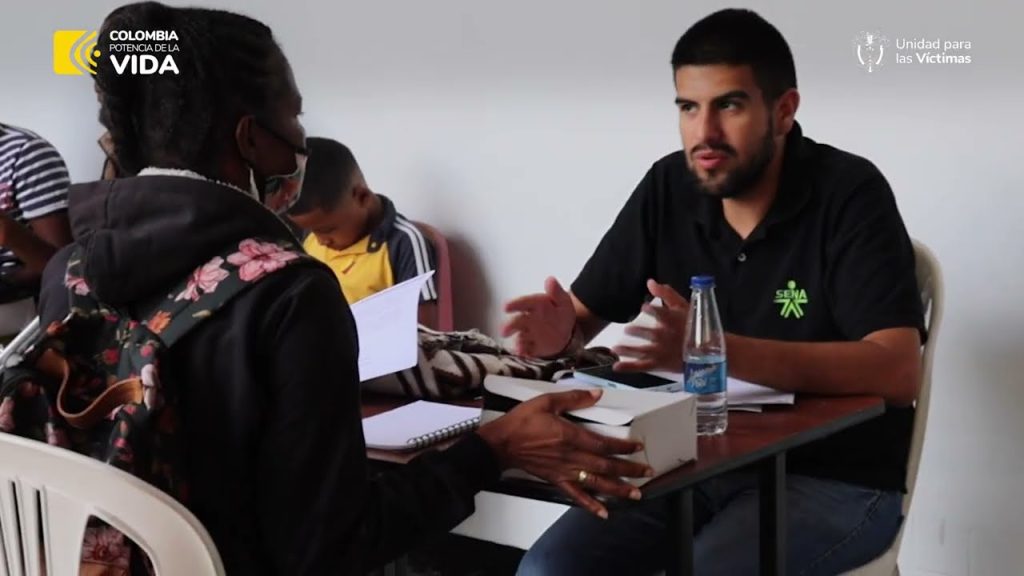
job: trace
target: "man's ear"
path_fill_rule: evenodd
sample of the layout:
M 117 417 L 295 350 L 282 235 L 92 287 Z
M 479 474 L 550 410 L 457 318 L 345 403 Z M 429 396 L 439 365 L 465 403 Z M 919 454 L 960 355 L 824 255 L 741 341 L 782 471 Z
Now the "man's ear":
M 775 137 L 784 137 L 789 134 L 795 121 L 795 115 L 799 106 L 800 100 L 800 95 L 796 88 L 791 88 L 779 97 L 775 110 L 776 116 L 775 120 L 776 132 Z
M 357 183 L 353 186 L 352 191 L 353 198 L 360 207 L 365 207 L 369 202 L 373 195 L 372 191 L 364 184 Z

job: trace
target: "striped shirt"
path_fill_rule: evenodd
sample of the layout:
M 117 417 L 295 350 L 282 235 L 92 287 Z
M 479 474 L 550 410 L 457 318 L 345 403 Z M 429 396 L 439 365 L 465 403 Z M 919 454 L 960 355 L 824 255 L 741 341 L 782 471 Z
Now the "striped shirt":
M 395 284 L 399 283 L 436 269 L 435 254 L 435 248 L 415 224 L 400 214 L 396 213 L 393 226 L 393 231 L 388 241 L 390 258 L 395 275 Z M 435 276 L 431 276 L 424 284 L 421 289 L 421 302 L 435 302 L 438 298 Z
M 70 182 L 68 172 L 63 159 L 52 145 L 34 133 L 20 128 L 0 124 L 0 207 L 10 218 L 23 225 L 32 220 L 66 209 L 68 204 L 67 191 Z M 0 247 L 0 270 L 16 266 L 21 263 L 10 250 Z

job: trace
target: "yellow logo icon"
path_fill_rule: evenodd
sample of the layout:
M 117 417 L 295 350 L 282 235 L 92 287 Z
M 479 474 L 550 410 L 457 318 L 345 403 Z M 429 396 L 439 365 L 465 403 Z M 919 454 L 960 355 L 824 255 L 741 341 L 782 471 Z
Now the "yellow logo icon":
M 100 51 L 96 48 L 98 31 L 76 30 L 56 30 L 53 35 L 53 71 L 59 75 L 73 75 L 96 74 L 97 59 L 101 56 Z

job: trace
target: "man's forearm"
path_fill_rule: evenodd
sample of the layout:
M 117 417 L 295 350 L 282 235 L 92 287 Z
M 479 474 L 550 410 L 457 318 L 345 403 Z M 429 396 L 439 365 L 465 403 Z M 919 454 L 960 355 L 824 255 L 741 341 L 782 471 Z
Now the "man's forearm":
M 887 345 L 865 339 L 860 341 L 809 343 L 758 339 L 729 334 L 726 343 L 729 372 L 732 376 L 781 390 L 828 395 L 872 394 L 882 396 L 893 405 L 910 405 L 916 398 L 920 377 L 920 365 L 919 352 L 902 332 L 897 337 L 897 345 Z
M 607 327 L 608 323 L 596 317 L 582 318 L 577 317 L 576 329 L 580 332 L 581 344 L 586 345 L 591 341 Z
M 578 298 L 575 294 L 570 293 L 572 300 L 576 318 L 571 344 L 576 344 L 580 346 L 584 346 L 592 340 L 602 331 L 607 327 L 609 323 L 591 312 Z

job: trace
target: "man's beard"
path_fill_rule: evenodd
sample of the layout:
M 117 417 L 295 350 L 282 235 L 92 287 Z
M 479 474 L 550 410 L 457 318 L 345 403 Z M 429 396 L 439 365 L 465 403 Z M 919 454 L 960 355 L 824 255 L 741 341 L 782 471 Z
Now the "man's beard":
M 691 160 L 691 155 L 687 154 L 688 162 L 690 166 L 689 177 L 698 190 L 705 194 L 721 198 L 738 198 L 750 192 L 760 180 L 774 157 L 775 151 L 774 141 L 772 135 L 774 131 L 774 122 L 770 121 L 760 147 L 750 161 L 725 174 L 725 178 L 718 185 L 710 186 L 698 176 Z M 711 148 L 724 152 L 735 154 L 731 147 L 721 147 L 711 146 Z

